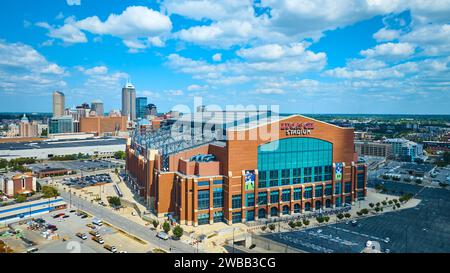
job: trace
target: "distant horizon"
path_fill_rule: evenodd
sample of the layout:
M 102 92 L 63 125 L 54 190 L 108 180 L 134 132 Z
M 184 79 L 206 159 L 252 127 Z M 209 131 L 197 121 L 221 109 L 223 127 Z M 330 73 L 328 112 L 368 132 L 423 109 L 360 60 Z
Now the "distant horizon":
M 295 115 L 295 114 L 302 115 L 375 115 L 396 116 L 450 116 L 450 112 L 449 114 L 425 114 L 399 113 L 401 114 L 393 113 L 384 114 L 378 113 L 297 113 L 285 112 L 281 112 L 278 114 L 288 115 L 286 114 Z M 34 111 L 30 112 L 0 112 L 0 115 L 11 114 L 17 115 L 30 114 L 45 114 L 52 115 L 52 112 L 39 112 Z M 171 110 L 165 112 L 161 112 L 158 114 L 161 114 L 169 112 Z M 107 113 L 109 112 L 105 112 L 105 114 Z

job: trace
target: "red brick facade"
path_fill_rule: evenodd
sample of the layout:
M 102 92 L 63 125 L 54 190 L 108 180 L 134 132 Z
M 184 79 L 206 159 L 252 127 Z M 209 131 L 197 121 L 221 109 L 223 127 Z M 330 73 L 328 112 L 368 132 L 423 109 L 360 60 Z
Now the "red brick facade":
M 299 205 L 302 213 L 309 204 L 313 211 L 319 202 L 322 207 L 332 207 L 336 205 L 336 201 L 340 200 L 342 206 L 346 199 L 353 203 L 359 197 L 366 195 L 366 166 L 357 164 L 357 156 L 354 150 L 354 130 L 350 128 L 343 128 L 301 116 L 292 116 L 271 124 L 267 132 L 259 127 L 234 132 L 227 131 L 228 140 L 225 145 L 208 144 L 197 148 L 186 150 L 170 157 L 169 170 L 160 170 L 160 156 L 148 157 L 135 155 L 136 151 L 131 146 L 127 144 L 127 170 L 130 175 L 142 189 L 141 195 L 146 197 L 151 207 L 161 216 L 170 213 L 174 214 L 182 224 L 197 225 L 199 214 L 209 214 L 210 224 L 214 219 L 214 212 L 223 212 L 225 222 L 232 224 L 232 212 L 242 212 L 242 221 L 245 221 L 247 211 L 254 211 L 256 220 L 260 209 L 265 209 L 266 215 L 270 215 L 271 208 L 276 207 L 279 216 L 286 205 L 290 214 L 294 213 L 294 206 Z M 258 146 L 277 140 L 296 137 L 321 139 L 332 143 L 332 163 L 344 163 L 341 187 L 342 194 L 335 194 L 335 164 L 332 173 L 332 180 L 326 181 L 282 186 L 258 189 Z M 245 207 L 245 195 L 253 192 L 257 201 L 259 193 L 266 192 L 269 198 L 271 191 L 279 190 L 279 203 L 273 204 L 258 205 L 256 201 L 254 206 L 249 208 Z M 308 124 L 313 123 L 313 128 L 307 135 L 290 135 L 283 129 L 284 123 L 295 124 Z M 198 210 L 198 190 L 209 190 L 210 198 L 210 207 L 205 210 Z M 213 208 L 213 196 L 214 188 L 223 188 L 224 208 Z M 254 170 L 256 173 L 254 189 L 246 192 L 244 170 Z M 190 157 L 198 154 L 213 154 L 217 159 L 213 162 L 189 162 Z M 232 195 L 242 195 L 241 208 L 232 208 Z M 287 202 L 282 202 L 282 189 L 290 189 L 291 199 Z M 364 174 L 364 184 L 362 188 L 357 188 L 357 178 L 358 172 Z M 293 200 L 294 188 L 302 188 L 301 200 Z M 304 195 L 306 187 L 312 187 L 313 197 L 306 200 Z M 314 197 L 316 185 L 322 185 L 322 197 Z M 326 196 L 325 191 L 326 185 L 332 185 L 332 194 Z M 351 183 L 351 192 L 345 193 L 345 182 Z M 220 179 L 223 183 L 214 183 Z

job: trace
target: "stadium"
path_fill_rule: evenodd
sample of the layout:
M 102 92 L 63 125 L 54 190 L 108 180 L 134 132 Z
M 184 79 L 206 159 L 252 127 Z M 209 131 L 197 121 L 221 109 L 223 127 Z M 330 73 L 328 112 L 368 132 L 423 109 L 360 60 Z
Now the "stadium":
M 366 195 L 367 171 L 366 165 L 358 162 L 358 156 L 355 152 L 353 128 L 340 127 L 300 115 L 280 115 L 269 112 L 211 112 L 207 111 L 184 115 L 178 119 L 168 120 L 158 130 L 137 129 L 128 141 L 126 149 L 126 178 L 144 200 L 150 209 L 160 217 L 170 217 L 181 224 L 194 226 L 219 222 L 224 222 L 228 224 L 249 222 L 264 218 L 280 217 L 353 205 L 355 201 L 364 199 Z

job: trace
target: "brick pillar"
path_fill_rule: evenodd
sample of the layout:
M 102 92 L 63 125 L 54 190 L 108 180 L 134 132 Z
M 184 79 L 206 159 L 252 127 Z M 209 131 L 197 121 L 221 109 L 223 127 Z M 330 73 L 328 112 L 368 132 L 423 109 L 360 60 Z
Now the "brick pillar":
M 281 188 L 278 188 L 279 199 L 278 202 L 279 200 L 278 205 L 278 214 L 280 218 L 282 215 L 282 190 Z
M 256 168 L 255 173 L 255 180 L 254 195 L 255 203 L 254 210 L 255 220 L 258 220 L 258 211 L 259 207 L 258 202 L 259 182 L 259 172 Z
M 179 209 L 180 224 L 185 223 L 183 224 L 187 224 L 186 222 L 187 218 L 186 220 L 187 215 L 185 213 L 184 209 L 185 205 L 185 201 L 186 187 L 185 179 L 181 179 L 179 183 L 181 183 L 181 189 L 179 194 L 180 202 L 181 205 Z
M 333 209 L 337 208 L 336 207 L 335 196 L 335 165 L 333 162 L 332 173 L 332 189 L 331 202 L 332 202 L 331 204 Z
M 214 222 L 214 217 L 213 219 L 214 214 L 213 197 L 213 180 L 214 179 L 210 178 L 209 185 L 209 193 L 210 198 L 209 213 L 209 220 L 210 224 L 213 224 Z
M 315 211 L 315 184 L 312 184 L 312 196 L 311 207 L 311 211 Z
M 241 193 L 242 191 L 241 198 L 241 218 L 243 223 L 247 222 L 246 221 L 246 196 L 245 179 L 245 172 L 246 171 L 242 170 L 241 175 Z
M 198 189 L 197 180 L 194 180 L 193 183 L 193 193 L 192 197 L 193 207 L 193 222 L 192 220 L 193 226 L 198 226 L 198 205 Z
M 301 213 L 305 213 L 304 202 L 304 196 L 305 186 L 303 185 L 301 185 Z
M 294 188 L 291 184 L 290 190 L 291 190 L 290 194 L 291 192 L 290 199 L 290 214 L 293 215 L 294 213 Z

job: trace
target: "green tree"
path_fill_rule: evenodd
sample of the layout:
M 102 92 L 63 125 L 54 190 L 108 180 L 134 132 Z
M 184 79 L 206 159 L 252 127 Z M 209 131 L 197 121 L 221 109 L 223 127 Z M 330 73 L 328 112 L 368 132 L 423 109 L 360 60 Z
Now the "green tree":
M 184 231 L 182 227 L 178 225 L 177 226 L 173 228 L 173 235 L 178 238 L 181 238 L 183 234 Z
M 114 207 L 120 207 L 121 205 L 121 201 L 119 197 L 115 196 L 108 196 L 107 199 L 110 205 Z
M 123 151 L 118 151 L 114 154 L 114 158 L 117 159 L 119 159 L 124 160 L 126 157 L 126 153 Z
M 157 220 L 153 220 L 152 223 L 152 224 L 156 230 L 157 226 L 158 228 L 159 222 Z
M 269 227 L 270 230 L 273 231 L 275 230 L 276 226 L 274 224 L 270 224 Z
M 292 221 L 291 220 L 288 224 L 293 230 L 296 226 L 296 224 Z
M 302 222 L 300 221 L 298 221 L 295 223 L 297 227 L 302 227 Z
M 339 213 L 338 215 L 337 213 L 337 218 L 340 220 L 344 218 L 344 214 L 343 213 Z
M 163 226 L 162 227 L 164 231 L 164 232 L 169 233 L 169 232 L 171 229 L 170 224 L 168 222 L 164 222 Z
M 0 169 L 4 169 L 8 167 L 8 161 L 5 159 L 0 159 Z
M 43 129 L 41 135 L 41 137 L 47 137 L 48 135 L 48 129 Z
M 56 188 L 55 188 L 51 186 L 43 186 L 41 190 L 42 193 L 44 198 L 50 198 L 57 197 L 59 194 Z
M 20 194 L 19 194 L 15 196 L 15 201 L 18 203 L 22 203 L 26 201 L 27 199 L 26 195 Z

